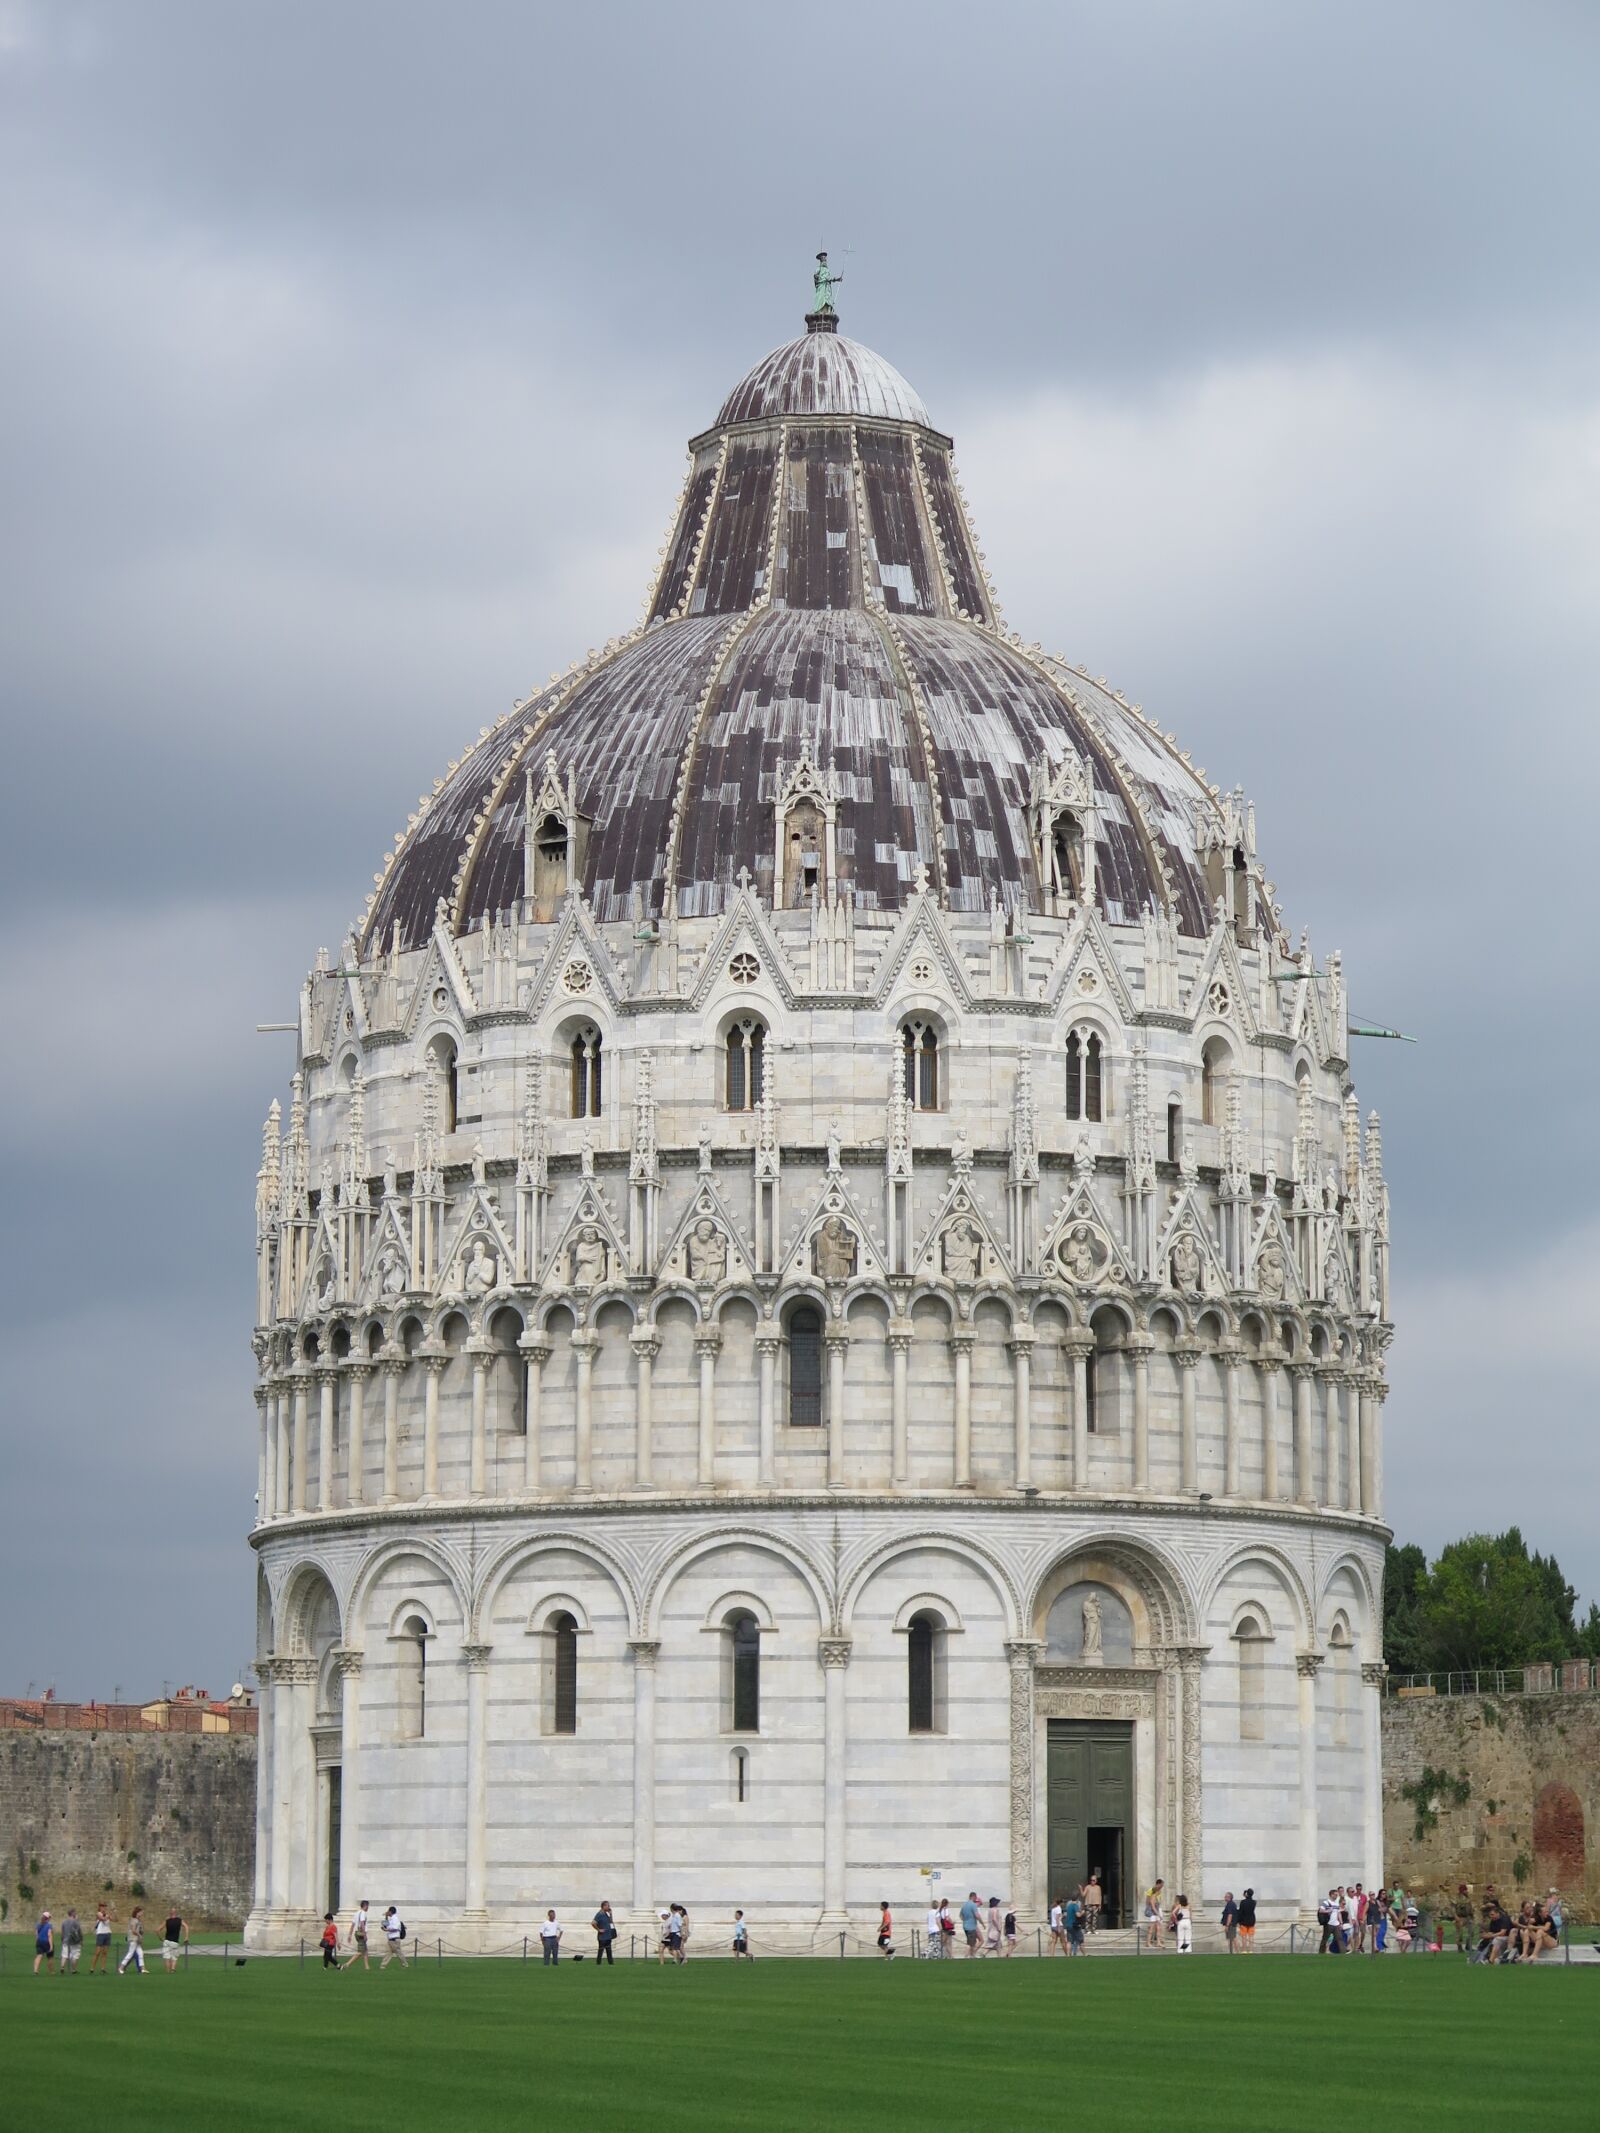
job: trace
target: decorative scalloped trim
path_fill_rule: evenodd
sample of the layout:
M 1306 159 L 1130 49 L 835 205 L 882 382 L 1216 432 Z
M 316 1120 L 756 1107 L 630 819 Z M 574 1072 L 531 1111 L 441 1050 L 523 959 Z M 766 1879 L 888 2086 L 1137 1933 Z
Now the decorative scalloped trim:
M 921 437 L 912 436 L 913 461 L 924 522 L 928 528 L 939 565 L 948 615 L 954 619 L 960 612 L 954 591 L 953 578 L 946 546 L 940 530 L 937 516 L 932 507 L 923 458 Z
M 729 454 L 729 442 L 725 438 L 720 446 L 714 476 L 704 512 L 694 537 L 694 545 L 685 578 L 683 596 L 665 619 L 680 619 L 691 614 L 693 594 L 698 580 L 711 520 L 719 501 Z
M 657 569 L 647 588 L 644 604 L 637 626 L 641 630 L 648 625 L 662 590 L 671 555 L 673 538 L 687 501 L 693 479 L 696 455 L 691 451 L 686 454 L 686 470 L 668 522 L 666 541 L 657 549 Z

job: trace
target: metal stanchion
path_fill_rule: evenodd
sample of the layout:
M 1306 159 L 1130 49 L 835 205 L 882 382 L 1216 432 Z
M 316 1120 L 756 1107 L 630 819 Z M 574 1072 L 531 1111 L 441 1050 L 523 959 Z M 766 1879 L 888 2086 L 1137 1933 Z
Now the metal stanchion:
M 846 1943 L 846 1933 L 842 1930 L 839 1935 L 839 1950 L 840 1958 L 843 1959 L 845 1955 Z
M 522 1942 L 522 1962 L 526 1964 L 528 1953 L 528 1937 L 525 1935 Z
M 436 1940 L 437 1961 L 438 1965 L 442 1967 L 442 1936 Z
M 305 1958 L 305 1944 L 303 1936 L 300 1941 L 300 1966 L 303 1970 Z
M 1294 1922 L 1291 1922 L 1289 1930 L 1289 1952 L 1293 1955 L 1296 1951 L 1296 1927 Z

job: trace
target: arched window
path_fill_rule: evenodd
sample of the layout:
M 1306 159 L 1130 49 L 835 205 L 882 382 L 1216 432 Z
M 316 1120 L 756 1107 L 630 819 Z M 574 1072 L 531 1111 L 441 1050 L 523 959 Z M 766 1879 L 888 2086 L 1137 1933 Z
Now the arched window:
M 1069 1119 L 1099 1122 L 1104 1116 L 1105 1073 L 1102 1041 L 1097 1033 L 1074 1030 L 1069 1035 L 1066 1048 L 1067 1070 L 1066 1114 Z
M 451 1134 L 457 1130 L 459 1109 L 458 1056 L 454 1042 L 447 1038 L 435 1039 L 431 1049 L 440 1081 L 440 1102 L 441 1128 L 444 1133 Z
M 552 1733 L 571 1735 L 577 1732 L 578 1623 L 570 1612 L 562 1611 L 551 1615 L 546 1627 L 549 1649 L 549 1729 Z
M 748 1749 L 741 1747 L 732 1750 L 731 1763 L 732 1795 L 735 1804 L 742 1805 L 748 1802 L 750 1790 L 750 1758 Z
M 1053 887 L 1059 897 L 1076 902 L 1082 901 L 1083 867 L 1083 831 L 1077 816 L 1064 810 L 1055 817 L 1052 834 Z
M 1206 1042 L 1202 1052 L 1201 1077 L 1201 1110 L 1203 1123 L 1211 1127 L 1223 1123 L 1224 1097 L 1227 1075 L 1231 1065 L 1231 1054 L 1225 1042 L 1218 1037 Z
M 1259 1619 L 1247 1613 L 1239 1621 L 1233 1633 L 1238 1649 L 1239 1688 L 1238 1701 L 1239 1735 L 1241 1739 L 1259 1740 L 1265 1738 L 1265 1663 L 1267 1635 Z
M 788 1324 L 789 1360 L 789 1422 L 798 1426 L 819 1426 L 822 1421 L 823 1347 L 823 1321 L 821 1312 L 815 1305 L 801 1304 L 791 1313 Z
M 534 895 L 540 917 L 553 916 L 554 908 L 566 894 L 570 878 L 569 843 L 567 823 L 556 813 L 547 813 L 537 826 L 534 843 Z
M 931 1610 L 922 1610 L 913 1616 L 907 1630 L 908 1730 L 912 1733 L 941 1733 L 945 1730 L 946 1626 L 942 1618 Z
M 598 1118 L 602 1116 L 603 1088 L 602 1037 L 594 1025 L 586 1025 L 573 1040 L 571 1046 L 571 1116 L 575 1118 Z
M 1251 892 L 1247 858 L 1242 848 L 1234 847 L 1231 866 L 1232 910 L 1236 936 L 1242 940 L 1251 928 Z
M 726 1034 L 725 1109 L 735 1112 L 753 1112 L 759 1104 L 763 1090 L 765 1027 L 759 1019 L 748 1016 L 735 1022 Z
M 420 1739 L 425 1737 L 426 1711 L 426 1647 L 429 1634 L 426 1621 L 414 1614 L 402 1621 L 397 1642 L 397 1732 L 400 1739 Z
M 1183 1126 L 1182 1104 L 1176 1101 L 1169 1101 L 1167 1109 L 1167 1160 L 1177 1165 L 1182 1159 Z
M 1342 1617 L 1335 1621 L 1329 1639 L 1329 1669 L 1332 1679 L 1332 1739 L 1335 1746 L 1350 1746 L 1350 1696 L 1353 1668 L 1353 1643 L 1349 1628 Z
M 754 1614 L 742 1609 L 729 1614 L 724 1625 L 724 1722 L 727 1730 L 738 1733 L 757 1733 L 760 1722 L 760 1627 Z
M 802 908 L 814 895 L 826 895 L 827 885 L 824 859 L 825 827 L 822 811 L 814 800 L 800 797 L 787 810 L 784 826 L 784 903 L 789 908 Z
M 938 1032 L 931 1023 L 918 1019 L 905 1023 L 902 1034 L 905 1094 L 913 1109 L 926 1112 L 938 1111 L 941 1100 Z

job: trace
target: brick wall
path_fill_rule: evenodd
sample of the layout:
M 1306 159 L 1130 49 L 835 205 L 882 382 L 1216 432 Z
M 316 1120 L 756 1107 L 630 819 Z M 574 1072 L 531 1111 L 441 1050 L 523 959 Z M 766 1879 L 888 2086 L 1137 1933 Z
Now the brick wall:
M 1556 1884 L 1569 1899 L 1574 1915 L 1600 1918 L 1600 1692 L 1503 1697 L 1457 1696 L 1385 1701 L 1383 1720 L 1385 1872 L 1410 1887 L 1450 1890 L 1464 1880 L 1478 1892 L 1492 1880 L 1504 1896 L 1539 1893 Z M 1425 1768 L 1464 1778 L 1470 1791 L 1460 1806 L 1439 1798 L 1436 1827 L 1417 1837 L 1415 1804 L 1399 1788 L 1418 1781 Z
M 9 1900 L 10 1924 L 29 1923 L 46 1903 L 58 1919 L 71 1902 L 87 1917 L 103 1896 L 124 1920 L 133 1901 L 143 1903 L 147 1918 L 158 1919 L 174 1901 L 192 1924 L 238 1925 L 249 1907 L 253 1859 L 256 1739 L 248 1733 L 86 1732 L 64 1729 L 0 1730 L 0 1892 Z

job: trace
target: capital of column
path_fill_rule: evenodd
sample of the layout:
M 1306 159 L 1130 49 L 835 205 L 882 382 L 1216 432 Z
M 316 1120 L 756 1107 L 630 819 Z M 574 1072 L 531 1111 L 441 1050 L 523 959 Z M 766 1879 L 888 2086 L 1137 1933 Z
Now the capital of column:
M 385 1376 L 397 1379 L 404 1375 L 409 1360 L 404 1353 L 387 1349 L 382 1352 L 379 1361 L 381 1370 Z
M 1136 1360 L 1146 1360 L 1155 1347 L 1154 1338 L 1147 1333 L 1134 1332 L 1127 1335 L 1122 1343 L 1123 1349 Z
M 436 1348 L 424 1347 L 417 1350 L 417 1355 L 430 1375 L 437 1376 L 441 1374 L 449 1359 L 447 1352 Z
M 660 1640 L 650 1639 L 628 1639 L 627 1643 L 636 1668 L 654 1669 L 661 1647 Z
M 364 1657 L 364 1650 L 353 1647 L 334 1648 L 331 1655 L 335 1668 L 342 1678 L 359 1678 L 362 1672 Z
M 720 1329 L 715 1327 L 696 1328 L 693 1337 L 693 1344 L 697 1355 L 715 1357 L 720 1354 L 723 1344 L 723 1336 Z
M 258 1408 L 264 1408 L 270 1395 L 270 1389 L 268 1383 L 258 1383 L 252 1390 L 254 1402 Z
M 1180 1369 L 1190 1371 L 1195 1369 L 1202 1353 L 1198 1347 L 1182 1347 L 1173 1350 L 1173 1360 Z
M 549 1343 L 535 1335 L 525 1335 L 520 1337 L 517 1344 L 518 1350 L 527 1362 L 542 1365 L 549 1360 L 552 1351 Z
M 824 1347 L 830 1351 L 847 1351 L 850 1345 L 850 1336 L 846 1327 L 831 1325 L 824 1331 Z
M 1389 1395 L 1389 1385 L 1380 1373 L 1374 1373 L 1362 1379 L 1362 1389 L 1365 1395 L 1381 1406 Z
M 776 1356 L 783 1346 L 783 1335 L 780 1328 L 764 1326 L 757 1329 L 754 1335 L 754 1348 L 758 1356 Z
M 1071 1331 L 1064 1336 L 1061 1344 L 1064 1353 L 1071 1359 L 1086 1359 L 1094 1353 L 1097 1345 L 1093 1334 L 1086 1331 Z
M 1031 1327 L 1015 1327 L 1006 1344 L 1013 1357 L 1024 1356 L 1031 1356 L 1037 1340 L 1036 1331 Z
M 947 1335 L 947 1343 L 952 1355 L 971 1354 L 976 1344 L 976 1332 L 968 1328 L 956 1328 Z
M 1368 1686 L 1381 1689 L 1389 1671 L 1387 1663 L 1381 1662 L 1363 1662 L 1360 1668 L 1361 1680 Z
M 825 1636 L 819 1640 L 818 1651 L 819 1662 L 824 1669 L 844 1668 L 849 1665 L 852 1648 L 852 1639 L 844 1637 Z
M 1325 1654 L 1319 1651 L 1297 1651 L 1295 1656 L 1297 1673 L 1302 1679 L 1314 1679 L 1324 1663 Z
M 901 1331 L 894 1330 L 892 1322 L 887 1341 L 887 1346 L 891 1354 L 908 1356 L 912 1348 L 913 1336 L 909 1330 Z
M 1173 1645 L 1165 1648 L 1168 1659 L 1185 1677 L 1197 1675 L 1210 1649 L 1209 1645 Z
M 364 1383 L 374 1375 L 374 1365 L 369 1361 L 347 1361 L 344 1366 L 344 1373 L 351 1381 Z
M 1214 1351 L 1217 1362 L 1223 1368 L 1231 1371 L 1236 1370 L 1247 1360 L 1246 1353 L 1241 1343 L 1236 1338 L 1226 1337 L 1216 1344 Z
M 464 1643 L 461 1648 L 462 1658 L 468 1673 L 481 1673 L 487 1671 L 492 1647 L 486 1643 Z
M 305 1686 L 314 1684 L 318 1673 L 318 1662 L 308 1655 L 280 1655 L 275 1662 L 275 1678 L 278 1683 L 294 1686 Z
M 1285 1368 L 1287 1359 L 1279 1350 L 1263 1349 L 1255 1357 L 1257 1366 L 1265 1376 L 1272 1376 Z
M 637 1358 L 642 1361 L 653 1361 L 658 1356 L 662 1344 L 660 1336 L 653 1332 L 630 1335 L 630 1347 Z
M 254 1670 L 259 1685 L 264 1689 L 269 1689 L 277 1683 L 280 1678 L 279 1670 L 281 1662 L 277 1656 L 269 1655 L 257 1659 L 254 1664 Z
M 336 1363 L 319 1365 L 312 1374 L 319 1387 L 337 1388 L 342 1374 L 341 1366 Z
M 573 1330 L 569 1337 L 569 1346 L 578 1358 L 592 1360 L 599 1346 L 599 1334 L 591 1328 L 580 1327 Z
M 1043 1648 L 1042 1639 L 1006 1639 L 1003 1647 L 1007 1655 L 1011 1672 L 1015 1675 L 1029 1675 L 1034 1671 Z
M 1299 1381 L 1308 1381 L 1316 1378 L 1318 1366 L 1312 1360 L 1296 1359 L 1287 1365 L 1291 1374 Z

